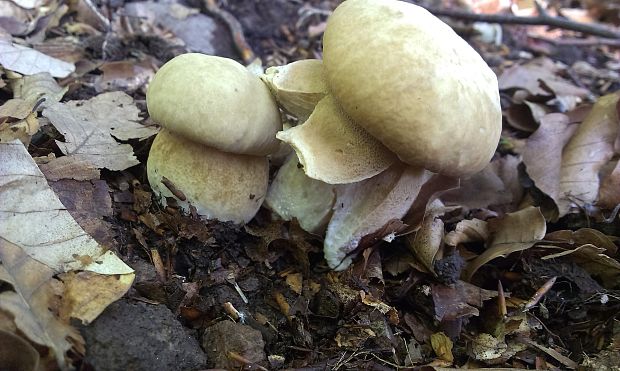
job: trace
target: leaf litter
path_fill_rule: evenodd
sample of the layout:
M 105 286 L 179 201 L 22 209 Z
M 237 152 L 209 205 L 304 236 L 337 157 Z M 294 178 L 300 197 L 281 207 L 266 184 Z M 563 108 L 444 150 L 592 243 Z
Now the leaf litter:
M 207 348 L 214 340 L 198 334 L 216 332 L 215 322 L 236 320 L 243 329 L 254 328 L 266 344 L 264 348 L 235 348 L 232 357 L 218 357 L 194 367 L 288 367 L 351 368 L 428 366 L 438 370 L 451 367 L 554 368 L 591 367 L 611 360 L 619 347 L 617 313 L 620 266 L 618 262 L 618 159 L 619 155 L 617 47 L 587 45 L 569 49 L 554 45 L 534 48 L 533 37 L 569 37 L 564 31 L 502 27 L 511 36 L 502 47 L 469 38 L 498 74 L 506 124 L 495 159 L 481 172 L 461 181 L 430 174 L 414 184 L 407 183 L 406 172 L 389 170 L 363 182 L 376 184 L 384 191 L 368 195 L 363 185 L 312 184 L 293 172 L 290 178 L 310 188 L 280 189 L 291 199 L 278 217 L 265 207 L 245 229 L 227 223 L 203 222 L 170 206 L 162 210 L 154 200 L 144 175 L 150 137 L 157 132 L 146 112 L 144 96 L 149 80 L 160 65 L 180 52 L 201 50 L 241 59 L 230 46 L 230 30 L 213 19 L 237 19 L 265 66 L 284 65 L 295 60 L 320 57 L 320 36 L 333 3 L 292 3 L 207 5 L 206 11 L 184 4 L 112 3 L 105 9 L 84 0 L 66 6 L 44 1 L 21 1 L 2 4 L 0 66 L 0 152 L 2 221 L 0 229 L 0 296 L 0 331 L 21 335 L 49 365 L 106 368 L 104 364 L 89 365 L 88 346 L 68 320 L 72 317 L 87 323 L 106 315 L 105 307 L 128 291 L 134 273 L 119 257 L 136 270 L 136 283 L 124 298 L 164 306 L 181 319 L 188 332 Z M 321 251 L 324 240 L 345 247 L 334 260 L 352 262 L 343 272 L 332 272 Z M 582 13 L 595 18 L 615 11 L 583 3 Z M 216 345 L 233 346 L 248 330 L 222 339 Z M 305 210 L 293 204 L 296 198 L 314 200 Z M 104 359 L 113 359 L 117 352 L 109 348 Z M 120 348 L 132 346 L 118 339 Z

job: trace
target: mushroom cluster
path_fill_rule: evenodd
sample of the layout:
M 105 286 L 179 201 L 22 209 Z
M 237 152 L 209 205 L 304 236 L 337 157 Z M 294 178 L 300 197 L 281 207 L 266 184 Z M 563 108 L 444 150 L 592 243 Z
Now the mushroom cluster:
M 147 105 L 151 118 L 163 127 L 152 145 L 147 164 L 147 174 L 151 187 L 165 204 L 169 198 L 174 198 L 181 208 L 189 212 L 193 208 L 197 214 L 205 218 L 244 223 L 252 219 L 260 207 L 267 192 L 269 168 L 267 155 L 277 150 L 279 145 L 275 137 L 277 131 L 282 129 L 280 114 L 274 99 L 263 82 L 240 64 L 230 59 L 194 53 L 179 55 L 164 65 L 157 73 L 150 84 L 147 93 Z
M 162 67 L 149 87 L 147 103 L 151 117 L 165 128 L 154 141 L 148 163 L 149 180 L 156 192 L 165 197 L 175 197 L 183 207 L 194 206 L 199 215 L 244 223 L 252 218 L 266 195 L 266 205 L 284 219 L 298 219 L 302 227 L 311 232 L 325 235 L 325 256 L 330 268 L 344 269 L 350 262 L 356 248 L 371 236 L 375 240 L 389 233 L 388 223 L 405 215 L 423 186 L 435 173 L 462 178 L 482 170 L 494 154 L 501 133 L 501 113 L 496 76 L 477 53 L 447 25 L 421 7 L 396 0 L 347 0 L 337 7 L 328 20 L 323 41 L 323 60 L 306 60 L 268 69 L 259 79 L 234 61 L 194 54 L 177 57 Z M 279 143 L 275 138 L 290 145 L 294 151 L 279 171 L 267 193 L 267 155 L 277 150 Z M 303 124 L 283 130 L 277 105 Z M 169 183 L 181 190 L 186 200 L 180 199 Z

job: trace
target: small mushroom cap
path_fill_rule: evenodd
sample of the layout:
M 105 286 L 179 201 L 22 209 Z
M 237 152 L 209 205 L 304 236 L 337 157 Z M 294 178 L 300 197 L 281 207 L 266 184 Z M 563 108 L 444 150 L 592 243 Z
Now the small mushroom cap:
M 158 123 L 170 130 L 189 139 L 226 152 L 256 155 L 266 155 L 277 150 L 278 142 L 275 137 L 276 132 L 282 127 L 278 108 L 266 85 L 257 77 L 240 64 L 230 59 L 196 53 L 188 53 L 176 57 L 165 64 L 156 74 L 149 86 L 147 93 L 147 105 L 150 116 Z
M 318 104 L 307 121 L 300 125 L 278 133 L 277 138 L 291 145 L 297 154 L 306 174 L 310 177 L 331 184 L 343 184 L 357 182 L 371 177 L 383 171 L 396 161 L 396 156 L 377 140 L 367 133 L 364 129 L 350 121 L 343 113 L 331 95 L 327 95 Z
M 328 93 L 322 61 L 315 59 L 309 59 L 292 62 L 284 66 L 276 66 L 268 68 L 265 73 L 261 78 L 269 87 L 272 92 L 275 96 L 278 103 L 288 112 L 301 119 L 306 119 L 311 113 L 319 101 Z
M 302 229 L 312 233 L 320 234 L 324 232 L 331 215 L 335 197 L 334 186 L 308 177 L 301 167 L 295 153 L 291 153 L 285 163 L 280 168 L 269 188 L 265 200 L 265 205 L 285 220 L 297 219 Z
M 323 60 L 330 90 L 349 117 L 394 152 L 404 162 L 414 166 L 421 166 L 434 172 L 457 176 L 471 174 L 483 169 L 494 153 L 501 133 L 501 110 L 496 76 L 477 53 L 447 25 L 424 9 L 413 4 L 392 0 L 347 0 L 337 7 L 328 20 L 323 42 Z
M 252 219 L 261 205 L 267 191 L 268 181 L 268 161 L 266 157 L 226 153 L 198 143 L 190 141 L 167 130 L 163 129 L 157 136 L 152 145 L 147 164 L 147 175 L 153 191 L 165 201 L 165 197 L 176 197 L 178 203 L 185 211 L 189 211 L 191 205 L 195 207 L 198 214 L 206 219 L 217 219 L 221 221 L 232 221 L 236 223 L 245 223 Z M 174 188 L 185 196 L 186 201 L 181 200 L 173 194 L 169 187 L 162 183 L 163 177 L 172 183 Z

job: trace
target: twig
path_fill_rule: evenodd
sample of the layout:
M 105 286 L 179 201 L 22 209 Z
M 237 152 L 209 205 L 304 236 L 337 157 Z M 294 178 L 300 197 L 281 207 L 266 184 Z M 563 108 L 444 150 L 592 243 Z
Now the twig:
M 247 64 L 251 63 L 256 58 L 251 48 L 245 39 L 242 27 L 240 23 L 232 14 L 227 11 L 222 9 L 217 5 L 215 0 L 204 0 L 204 2 L 207 12 L 217 17 L 226 24 L 230 31 L 235 45 L 243 60 Z
M 546 37 L 535 35 L 529 35 L 527 36 L 535 40 L 539 40 L 545 42 L 558 46 L 597 46 L 602 45 L 614 47 L 620 47 L 620 39 L 602 38 L 598 37 L 588 38 L 568 38 L 554 39 Z
M 508 14 L 478 14 L 459 10 L 441 9 L 422 6 L 436 16 L 443 16 L 467 21 L 506 24 L 537 25 L 549 26 L 583 33 L 603 37 L 614 39 L 620 39 L 620 32 L 614 30 L 608 27 L 594 24 L 588 24 L 576 22 L 568 19 L 550 16 L 545 12 L 533 17 L 519 16 Z

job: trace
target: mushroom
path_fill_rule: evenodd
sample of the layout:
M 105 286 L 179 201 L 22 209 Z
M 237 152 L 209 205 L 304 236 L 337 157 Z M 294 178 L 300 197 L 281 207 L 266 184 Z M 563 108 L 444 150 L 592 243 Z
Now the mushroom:
M 147 106 L 151 118 L 163 127 L 153 143 L 147 163 L 147 175 L 152 188 L 165 204 L 171 196 L 186 212 L 195 207 L 197 214 L 205 218 L 240 223 L 248 222 L 256 214 L 266 194 L 268 181 L 268 164 L 267 155 L 277 150 L 280 145 L 274 136 L 282 127 L 278 108 L 266 85 L 257 77 L 233 60 L 195 53 L 179 55 L 165 64 L 156 74 L 147 91 Z
M 393 193 L 391 187 L 369 187 L 393 176 L 386 174 L 400 168 L 399 179 L 409 184 L 399 188 L 416 194 L 431 172 L 456 177 L 465 177 L 482 170 L 494 154 L 501 132 L 502 117 L 496 76 L 476 51 L 443 22 L 419 6 L 395 0 L 347 0 L 337 7 L 328 19 L 323 41 L 323 77 L 328 88 L 328 95 L 324 97 L 304 124 L 279 133 L 277 137 L 294 148 L 308 176 L 329 183 L 350 183 L 337 187 L 338 198 L 347 193 L 346 187 L 352 187 L 357 198 L 350 198 L 350 206 L 345 210 L 337 210 L 329 224 L 325 241 L 325 253 L 331 268 L 345 269 L 350 261 L 350 252 L 354 251 L 364 235 L 376 233 L 393 218 L 401 218 L 414 199 L 389 196 L 390 199 L 407 199 L 405 203 L 369 223 L 364 222 L 365 215 L 354 215 L 358 212 L 372 212 L 374 206 L 363 206 L 367 199 L 380 200 Z M 392 161 L 388 155 L 365 156 L 363 161 L 349 160 L 359 154 L 381 154 L 387 152 L 393 155 Z M 365 162 L 369 172 L 353 171 Z M 333 149 L 341 149 L 346 156 Z

